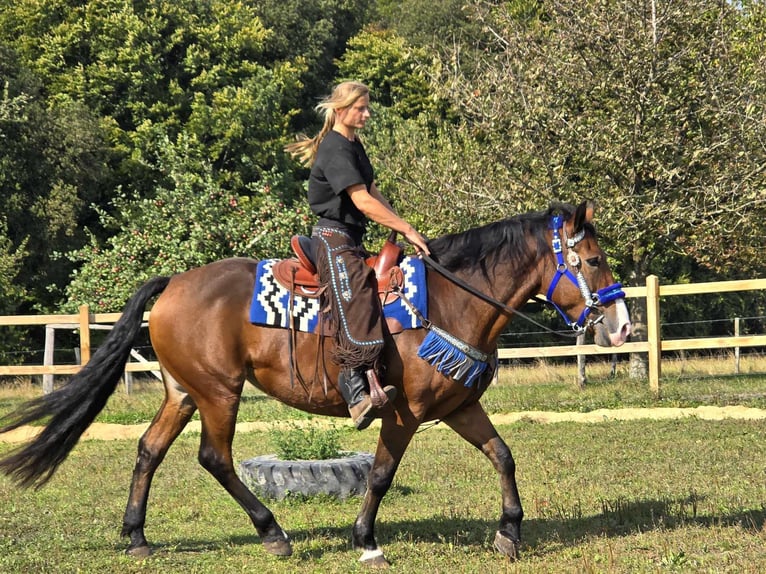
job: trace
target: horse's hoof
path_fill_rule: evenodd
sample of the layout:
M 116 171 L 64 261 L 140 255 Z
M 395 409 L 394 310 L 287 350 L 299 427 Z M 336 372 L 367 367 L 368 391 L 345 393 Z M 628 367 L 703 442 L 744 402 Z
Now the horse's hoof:
M 365 551 L 359 560 L 366 568 L 382 569 L 386 569 L 391 565 L 385 557 L 382 551 L 378 549 L 379 550 L 372 550 Z
M 285 538 L 283 539 L 279 539 L 264 541 L 263 545 L 266 551 L 272 555 L 286 557 L 292 555 L 292 547 L 289 539 Z
M 494 542 L 494 547 L 497 551 L 506 556 L 511 560 L 515 561 L 519 559 L 519 551 L 520 541 L 512 539 L 502 532 L 497 530 Z
M 129 547 L 126 551 L 127 555 L 135 558 L 142 559 L 149 557 L 152 553 L 152 551 L 148 545 L 141 545 L 143 546 Z

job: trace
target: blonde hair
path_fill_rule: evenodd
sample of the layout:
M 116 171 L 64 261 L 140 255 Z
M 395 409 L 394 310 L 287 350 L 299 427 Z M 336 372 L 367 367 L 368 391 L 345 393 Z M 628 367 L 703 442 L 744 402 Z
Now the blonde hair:
M 324 116 L 324 124 L 319 133 L 311 139 L 302 134 L 297 141 L 287 145 L 284 149 L 303 164 L 310 167 L 315 160 L 318 147 L 325 135 L 333 128 L 336 118 L 336 111 L 344 109 L 352 105 L 361 97 L 369 95 L 369 89 L 364 83 L 353 81 L 347 81 L 339 84 L 333 89 L 332 93 L 318 104 L 315 109 Z

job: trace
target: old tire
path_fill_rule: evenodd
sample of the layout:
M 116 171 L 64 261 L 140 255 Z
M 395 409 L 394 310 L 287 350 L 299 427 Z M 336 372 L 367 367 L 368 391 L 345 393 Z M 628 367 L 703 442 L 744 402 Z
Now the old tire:
M 342 458 L 323 460 L 283 460 L 274 455 L 265 455 L 242 461 L 239 466 L 239 474 L 244 483 L 254 492 L 260 495 L 280 500 L 291 494 L 298 494 L 308 496 L 323 494 L 341 499 L 365 493 L 367 477 L 375 457 L 369 453 L 350 453 Z

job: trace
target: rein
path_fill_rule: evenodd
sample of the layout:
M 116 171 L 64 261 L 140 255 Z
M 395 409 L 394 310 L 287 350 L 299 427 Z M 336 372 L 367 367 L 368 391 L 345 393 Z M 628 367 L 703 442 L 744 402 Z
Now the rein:
M 471 294 L 501 310 L 514 314 L 524 319 L 542 329 L 548 332 L 562 337 L 573 338 L 578 336 L 578 333 L 563 333 L 553 330 L 537 321 L 530 316 L 487 295 L 476 289 L 461 279 L 427 255 L 421 254 L 420 256 L 426 264 L 458 286 Z
M 549 228 L 553 231 L 552 248 L 557 260 L 557 271 L 547 291 L 545 303 L 552 305 L 574 332 L 566 333 L 556 331 L 542 324 L 526 314 L 497 300 L 474 288 L 425 254 L 420 255 L 425 263 L 456 285 L 480 299 L 503 311 L 515 314 L 547 332 L 566 338 L 575 338 L 581 335 L 591 326 L 603 320 L 603 314 L 594 320 L 589 318 L 592 311 L 597 307 L 626 296 L 618 282 L 598 290 L 594 295 L 590 290 L 580 269 L 581 265 L 580 257 L 571 249 L 584 238 L 586 231 L 582 230 L 572 238 L 566 238 L 566 233 L 563 228 L 563 218 L 559 214 L 551 217 Z M 586 306 L 577 321 L 570 321 L 566 314 L 552 301 L 552 296 L 562 276 L 566 277 L 577 286 L 583 297 Z M 558 229 L 564 231 L 568 252 L 568 264 L 577 270 L 577 275 L 573 274 L 564 261 L 561 237 Z

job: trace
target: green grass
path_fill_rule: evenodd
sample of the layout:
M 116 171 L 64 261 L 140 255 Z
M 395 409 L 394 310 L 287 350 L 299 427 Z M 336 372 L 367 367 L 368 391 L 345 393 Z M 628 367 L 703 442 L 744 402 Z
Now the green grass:
M 525 509 L 523 559 L 513 565 L 491 550 L 500 510 L 499 481 L 488 460 L 441 424 L 417 434 L 381 507 L 377 523 L 378 540 L 397 573 L 715 572 L 754 573 L 766 570 L 766 426 L 763 421 L 710 421 L 687 418 L 668 421 L 616 421 L 593 424 L 523 422 L 497 427 L 514 453 L 520 492 Z M 136 451 L 136 440 L 84 441 L 78 445 L 48 486 L 38 491 L 19 490 L 0 475 L 0 572 L 12 574 L 31 572 L 167 572 L 217 574 L 232 572 L 298 572 L 339 573 L 363 571 L 348 540 L 361 500 L 334 501 L 324 498 L 267 502 L 294 542 L 294 556 L 283 560 L 267 555 L 243 511 L 196 462 L 199 437 L 192 434 L 179 437 L 156 475 L 149 503 L 146 532 L 156 554 L 142 562 L 125 556 L 119 533 Z M 645 382 L 630 382 L 619 367 L 616 378 L 609 377 L 607 365 L 593 363 L 588 368 L 589 383 L 584 391 L 576 389 L 573 367 L 544 363 L 505 369 L 482 401 L 491 413 L 527 410 L 587 411 L 602 407 L 681 406 L 740 404 L 763 407 L 766 379 L 761 363 L 734 377 L 727 362 L 688 362 L 663 366 L 662 398 L 654 398 Z M 103 422 L 145 422 L 151 419 L 163 398 L 158 384 L 145 382 L 129 397 L 118 389 L 99 419 Z M 277 421 L 309 417 L 247 387 L 239 419 Z M 270 432 L 238 433 L 234 446 L 237 461 L 274 451 Z M 40 392 L 35 384 L 20 382 L 0 388 L 0 415 Z M 345 427 L 340 434 L 341 449 L 374 452 L 377 439 L 375 427 L 359 433 Z M 13 446 L 0 444 L 0 458 Z
M 645 380 L 633 380 L 628 377 L 626 363 L 619 363 L 616 375 L 611 377 L 609 364 L 602 361 L 590 361 L 587 368 L 588 382 L 584 391 L 576 386 L 576 371 L 574 365 L 542 361 L 531 364 L 501 368 L 498 383 L 491 386 L 481 400 L 489 414 L 536 410 L 586 412 L 602 408 L 651 407 L 683 407 L 740 405 L 766 409 L 766 357 L 755 355 L 742 359 L 741 374 L 733 375 L 733 358 L 664 361 L 660 397 L 655 397 Z M 134 392 L 128 396 L 120 386 L 99 416 L 97 422 L 124 424 L 146 423 L 152 420 L 160 405 L 163 393 L 161 384 L 153 379 L 139 379 L 134 385 Z M 281 404 L 246 384 L 239 412 L 238 421 L 264 421 L 269 422 L 312 418 L 312 416 Z M 9 411 L 30 398 L 42 394 L 39 385 L 26 380 L 3 384 L 0 379 L 0 414 Z
M 761 572 L 766 566 L 765 508 L 766 430 L 761 422 L 684 420 L 541 425 L 524 422 L 499 428 L 516 456 L 519 486 L 525 510 L 523 560 L 513 565 L 490 549 L 500 510 L 498 479 L 487 460 L 450 431 L 433 429 L 416 435 L 378 516 L 378 539 L 397 572 Z M 43 572 L 299 572 L 334 573 L 360 571 L 357 553 L 349 548 L 350 529 L 359 508 L 359 498 L 341 502 L 324 499 L 268 503 L 293 540 L 295 556 L 281 560 L 266 554 L 242 510 L 196 462 L 197 437 L 181 436 L 156 475 L 148 511 L 147 534 L 157 553 L 143 563 L 122 555 L 126 542 L 118 537 L 135 451 L 135 441 L 85 441 L 78 446 L 50 484 L 39 491 L 20 491 L 0 477 L 0 571 L 10 573 Z M 268 432 L 239 434 L 234 445 L 237 460 L 264 453 L 268 446 Z M 371 430 L 343 435 L 345 449 L 373 450 L 377 435 Z M 10 447 L 0 444 L 0 454 Z

